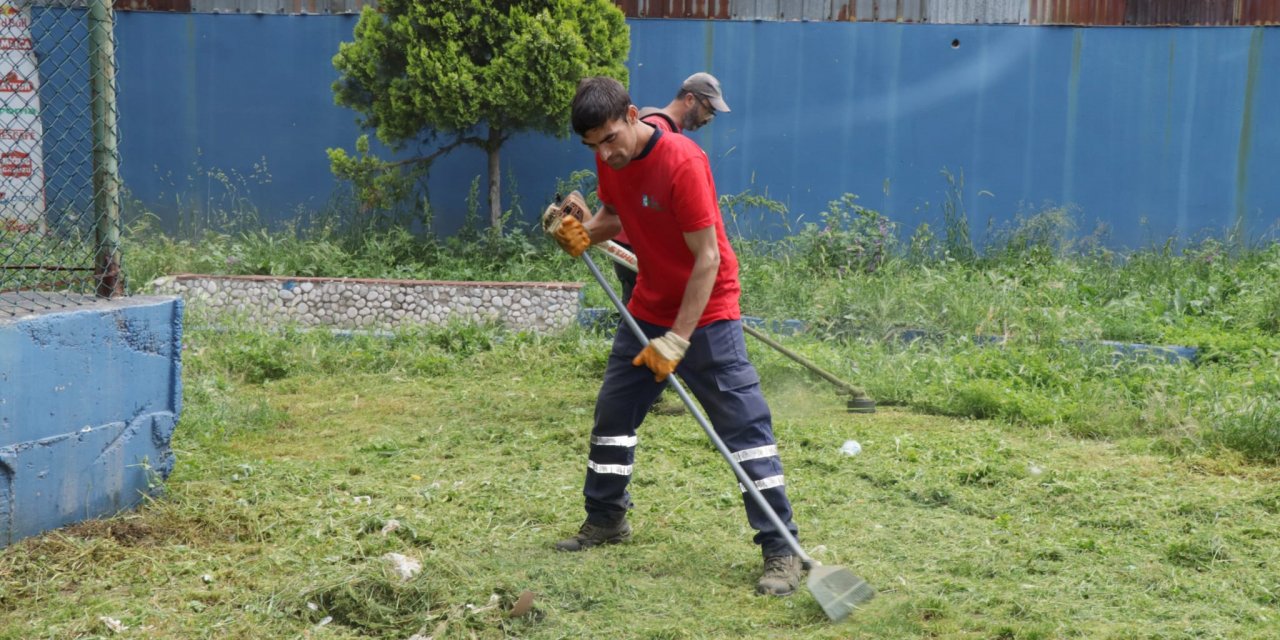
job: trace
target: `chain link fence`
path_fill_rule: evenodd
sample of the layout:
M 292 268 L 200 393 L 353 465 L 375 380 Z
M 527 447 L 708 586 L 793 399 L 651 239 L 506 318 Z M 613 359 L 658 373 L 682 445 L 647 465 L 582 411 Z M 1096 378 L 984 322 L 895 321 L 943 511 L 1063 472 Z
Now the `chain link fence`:
M 124 294 L 120 248 L 120 190 L 115 91 L 114 18 L 110 0 L 0 0 L 0 317 L 82 304 Z

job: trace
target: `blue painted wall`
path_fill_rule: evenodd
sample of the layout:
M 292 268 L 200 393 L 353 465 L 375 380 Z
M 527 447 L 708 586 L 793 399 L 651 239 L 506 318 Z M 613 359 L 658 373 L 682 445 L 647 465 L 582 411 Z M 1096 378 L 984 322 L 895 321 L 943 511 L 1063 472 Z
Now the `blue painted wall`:
M 137 297 L 21 317 L 0 317 L 0 547 L 49 529 L 133 507 L 158 488 L 156 482 L 169 476 L 175 461 L 169 444 L 181 410 L 181 332 L 183 309 L 181 299 L 166 297 Z
M 1227 227 L 1242 218 L 1255 236 L 1273 229 L 1280 216 L 1280 181 L 1267 179 L 1280 154 L 1280 83 L 1280 31 L 1276 28 L 1112 28 L 632 20 L 632 96 L 641 104 L 666 104 L 683 76 L 705 68 L 721 78 L 732 111 L 695 136 L 709 153 L 722 195 L 751 189 L 789 204 L 793 218 L 815 221 L 828 202 L 849 191 L 911 230 L 922 221 L 938 227 L 947 186 L 942 170 L 964 175 L 964 202 L 977 238 L 990 218 L 998 222 L 1051 205 L 1077 205 L 1083 232 L 1103 221 L 1113 246 L 1132 247 Z M 226 193 L 200 170 L 216 169 L 248 176 L 265 157 L 271 181 L 248 177 L 240 183 L 266 220 L 293 218 L 301 207 L 323 207 L 335 190 L 324 148 L 353 146 L 355 113 L 333 106 L 331 57 L 356 24 L 351 16 L 268 16 L 120 13 L 117 28 L 124 182 L 139 199 L 171 218 L 182 201 L 217 206 Z M 504 171 L 515 175 L 524 212 L 532 218 L 553 191 L 556 179 L 594 164 L 576 140 L 524 135 L 504 149 Z M 436 166 L 430 186 L 441 230 L 457 228 L 472 177 L 486 173 L 483 153 L 462 149 Z

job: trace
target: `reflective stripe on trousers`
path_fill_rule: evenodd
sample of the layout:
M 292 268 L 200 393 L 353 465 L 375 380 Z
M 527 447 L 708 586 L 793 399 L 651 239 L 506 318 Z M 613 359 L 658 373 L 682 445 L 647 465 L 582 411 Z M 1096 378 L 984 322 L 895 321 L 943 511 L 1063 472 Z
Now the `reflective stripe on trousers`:
M 760 390 L 758 374 L 748 360 L 740 321 L 719 321 L 695 330 L 688 351 L 676 371 L 693 396 L 697 399 L 711 425 L 793 535 L 797 533 L 785 489 L 784 476 L 772 430 L 770 411 Z M 654 382 L 651 370 L 630 364 L 642 347 L 628 327 L 622 325 L 616 333 L 602 387 L 597 399 L 584 492 L 588 520 L 610 522 L 625 514 L 632 504 L 627 488 L 635 467 L 636 430 L 666 385 Z M 758 532 L 754 538 L 767 556 L 792 553 L 763 511 L 747 493 L 743 497 L 749 523 Z M 637 321 L 648 337 L 658 337 L 669 329 Z M 735 481 L 731 469 L 725 468 L 726 481 Z

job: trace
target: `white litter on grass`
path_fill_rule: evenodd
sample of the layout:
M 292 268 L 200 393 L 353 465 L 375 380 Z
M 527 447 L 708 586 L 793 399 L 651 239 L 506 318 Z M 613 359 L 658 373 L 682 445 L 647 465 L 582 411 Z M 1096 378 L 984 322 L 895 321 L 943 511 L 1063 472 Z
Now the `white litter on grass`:
M 363 495 L 365 496 L 355 496 L 353 499 L 354 503 L 359 504 L 371 504 L 371 496 Z
M 1041 475 L 1044 471 L 1044 469 L 1038 465 L 1034 463 L 1028 463 L 1028 472 L 1032 475 L 1037 476 Z
M 333 618 L 330 616 L 326 616 L 319 621 L 316 625 L 317 628 L 322 627 L 332 622 Z
M 209 574 L 202 574 L 201 579 L 204 583 L 209 584 L 214 582 L 213 576 Z
M 840 449 L 840 453 L 846 456 L 854 456 L 859 454 L 862 450 L 861 444 L 855 440 L 846 440 Z
M 313 602 L 307 601 L 306 606 L 309 610 L 313 611 L 317 611 L 319 608 L 317 604 Z
M 478 607 L 475 605 L 469 603 L 465 604 L 465 608 L 471 613 L 476 613 L 486 611 L 497 607 L 500 602 L 500 597 L 496 594 L 491 594 L 491 595 L 487 603 L 483 606 Z
M 106 625 L 108 629 L 115 633 L 121 633 L 127 630 L 129 628 L 119 620 L 106 616 L 102 616 L 98 619 Z
M 389 519 L 381 529 L 380 533 L 385 536 L 395 531 L 401 527 L 401 525 L 398 520 L 393 519 Z
M 382 557 L 391 564 L 392 568 L 402 580 L 407 581 L 411 579 L 422 570 L 422 566 L 419 561 L 397 553 L 387 553 Z

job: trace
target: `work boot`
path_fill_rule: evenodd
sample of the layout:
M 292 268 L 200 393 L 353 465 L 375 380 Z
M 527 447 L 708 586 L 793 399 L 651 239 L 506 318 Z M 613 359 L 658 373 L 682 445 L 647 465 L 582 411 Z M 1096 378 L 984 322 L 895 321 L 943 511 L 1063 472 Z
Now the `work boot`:
M 574 537 L 557 542 L 555 548 L 560 551 L 579 551 L 604 544 L 614 544 L 624 542 L 631 537 L 632 529 L 624 516 L 615 523 L 611 524 L 607 523 L 599 524 L 593 523 L 589 520 L 583 523 L 578 532 Z
M 802 559 L 795 555 L 768 556 L 764 560 L 764 568 L 763 573 L 756 586 L 757 593 L 763 595 L 788 596 L 795 592 L 799 585 L 803 569 Z

